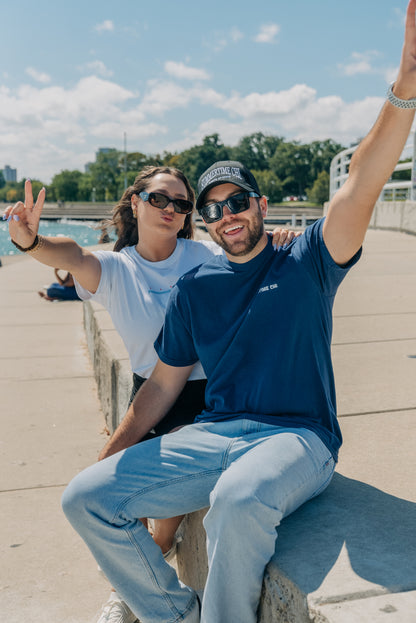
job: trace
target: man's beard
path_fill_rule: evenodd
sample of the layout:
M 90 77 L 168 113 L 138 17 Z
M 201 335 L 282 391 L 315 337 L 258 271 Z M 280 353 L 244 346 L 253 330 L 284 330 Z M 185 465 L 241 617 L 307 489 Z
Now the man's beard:
M 264 232 L 264 222 L 260 210 L 259 210 L 248 224 L 244 223 L 247 231 L 247 238 L 243 241 L 234 242 L 226 239 L 225 234 L 217 234 L 217 232 L 209 230 L 209 234 L 216 243 L 224 249 L 224 251 L 230 255 L 237 257 L 243 256 L 251 252 L 255 247 L 262 237 Z

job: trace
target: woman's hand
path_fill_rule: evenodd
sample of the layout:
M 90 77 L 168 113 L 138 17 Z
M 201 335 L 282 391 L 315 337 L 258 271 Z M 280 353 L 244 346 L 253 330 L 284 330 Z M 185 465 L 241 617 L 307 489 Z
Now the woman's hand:
M 3 220 L 7 219 L 9 226 L 9 233 L 12 240 L 24 248 L 30 247 L 33 243 L 38 232 L 39 222 L 45 199 L 45 191 L 44 187 L 39 193 L 35 205 L 33 198 L 32 188 L 30 180 L 26 180 L 25 185 L 25 198 L 24 203 L 20 201 L 13 206 L 8 206 L 3 215 Z
M 296 232 L 292 230 L 283 229 L 283 228 L 276 227 L 272 232 L 268 232 L 272 237 L 274 247 L 277 249 L 281 247 L 286 246 L 291 243 L 293 239 L 300 236 L 303 232 Z

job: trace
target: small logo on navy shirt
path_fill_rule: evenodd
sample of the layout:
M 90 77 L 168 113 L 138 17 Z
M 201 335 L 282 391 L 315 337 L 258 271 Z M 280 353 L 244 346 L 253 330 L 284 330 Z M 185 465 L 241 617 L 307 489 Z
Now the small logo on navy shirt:
M 277 288 L 278 288 L 278 284 L 276 283 L 268 285 L 267 285 L 259 289 L 258 294 L 259 292 L 259 294 L 264 292 L 273 290 Z

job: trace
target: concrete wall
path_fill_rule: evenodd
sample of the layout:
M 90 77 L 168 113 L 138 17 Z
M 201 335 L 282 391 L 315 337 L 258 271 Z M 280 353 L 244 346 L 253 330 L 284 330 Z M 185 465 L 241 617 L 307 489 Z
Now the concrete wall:
M 378 201 L 375 205 L 369 227 L 375 229 L 384 229 L 403 232 L 404 233 L 416 234 L 416 202 L 412 201 Z M 326 203 L 324 207 L 324 214 L 326 214 L 330 203 Z
M 401 201 L 391 202 L 379 201 L 376 204 L 369 227 L 380 229 L 388 229 L 407 233 L 416 234 L 416 202 L 412 201 Z
M 84 324 L 88 348 L 93 366 L 98 392 L 108 429 L 113 432 L 120 422 L 127 409 L 132 386 L 132 376 L 130 364 L 127 352 L 121 339 L 114 327 L 107 311 L 98 303 L 88 301 L 83 303 L 84 309 Z

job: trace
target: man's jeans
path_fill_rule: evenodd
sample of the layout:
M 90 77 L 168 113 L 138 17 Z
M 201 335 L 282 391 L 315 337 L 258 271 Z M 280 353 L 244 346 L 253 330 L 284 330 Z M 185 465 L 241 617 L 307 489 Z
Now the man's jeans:
M 246 420 L 192 424 L 174 433 L 137 444 L 90 467 L 74 478 L 64 493 L 63 508 L 70 522 L 87 544 L 106 576 L 142 623 L 172 623 L 186 620 L 197 604 L 194 591 L 180 583 L 173 568 L 166 563 L 160 550 L 138 517 L 169 518 L 210 506 L 204 521 L 207 537 L 209 572 L 204 594 L 201 619 L 205 623 L 255 623 L 265 567 L 273 555 L 279 522 L 307 500 L 319 494 L 330 482 L 334 469 L 334 462 L 329 451 L 317 436 L 309 430 L 279 427 Z

